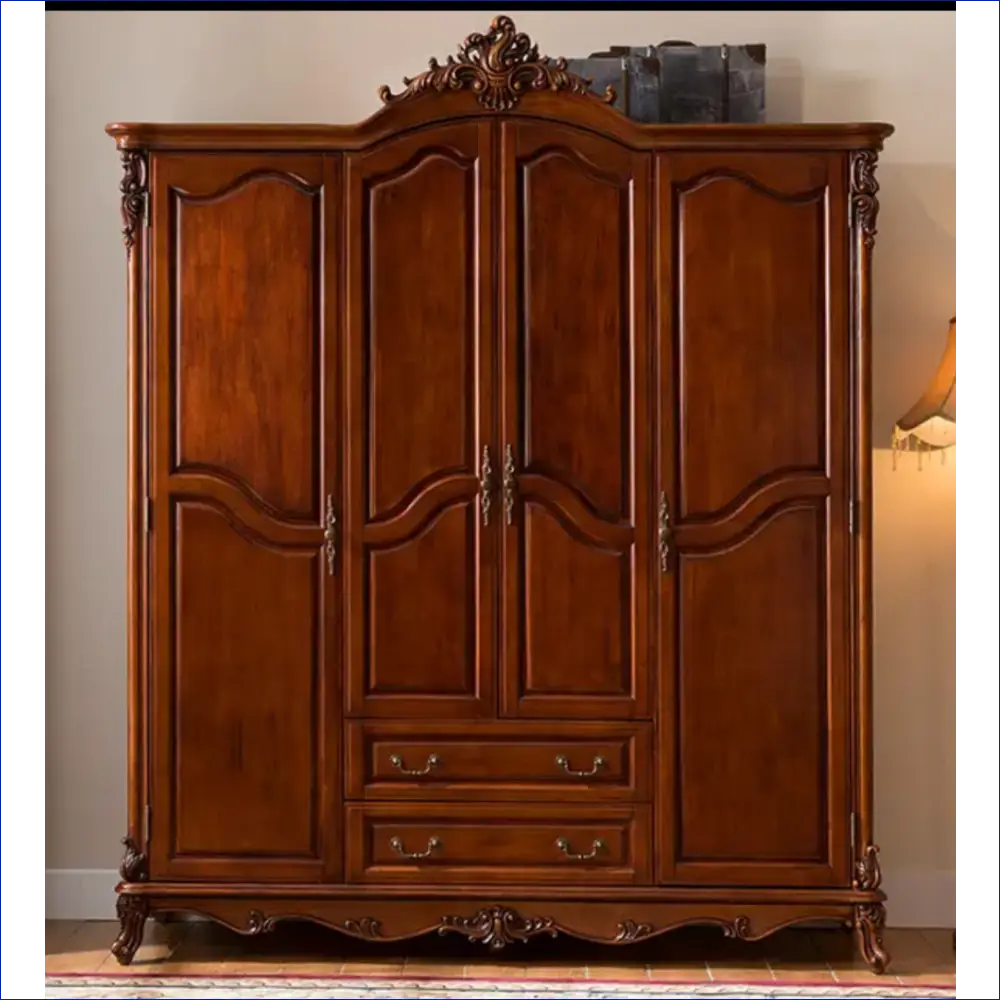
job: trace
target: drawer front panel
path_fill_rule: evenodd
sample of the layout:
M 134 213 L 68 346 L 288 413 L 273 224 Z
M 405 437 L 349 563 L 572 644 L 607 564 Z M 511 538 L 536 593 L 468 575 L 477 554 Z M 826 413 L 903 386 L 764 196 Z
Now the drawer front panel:
M 651 728 L 647 725 L 584 724 L 464 723 L 350 723 L 349 727 L 345 790 L 347 799 L 399 799 L 560 800 L 648 801 L 651 793 Z
M 351 882 L 544 882 L 548 883 L 585 881 L 606 884 L 649 884 L 651 880 L 649 806 L 605 806 L 477 805 L 410 803 L 405 805 L 373 804 L 347 806 L 347 873 Z

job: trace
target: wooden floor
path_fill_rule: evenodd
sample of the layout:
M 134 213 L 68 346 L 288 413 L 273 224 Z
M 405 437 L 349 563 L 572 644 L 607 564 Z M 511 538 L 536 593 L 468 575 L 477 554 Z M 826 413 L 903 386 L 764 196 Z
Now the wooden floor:
M 135 974 L 192 975 L 232 974 L 403 975 L 479 978 L 576 978 L 657 981 L 719 981 L 803 983 L 860 982 L 955 985 L 955 961 L 950 930 L 888 930 L 885 938 L 894 962 L 885 977 L 873 977 L 858 957 L 849 932 L 788 930 L 762 942 L 728 941 L 715 930 L 681 930 L 662 938 L 625 948 L 599 947 L 565 938 L 535 940 L 526 946 L 511 946 L 498 956 L 459 938 L 432 937 L 402 945 L 368 945 L 311 925 L 280 924 L 275 932 L 258 937 L 243 937 L 213 924 L 184 922 L 162 925 L 149 921 L 143 945 L 129 971 Z M 117 931 L 117 923 L 46 921 L 46 970 L 49 974 L 123 971 L 107 951 Z

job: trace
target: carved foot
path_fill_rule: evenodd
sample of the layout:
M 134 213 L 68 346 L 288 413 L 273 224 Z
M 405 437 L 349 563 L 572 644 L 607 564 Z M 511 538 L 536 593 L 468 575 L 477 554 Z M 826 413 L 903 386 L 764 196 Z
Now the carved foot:
M 119 894 L 116 903 L 116 910 L 120 925 L 120 932 L 111 947 L 111 952 L 121 965 L 130 965 L 142 941 L 145 923 L 149 910 L 149 903 L 144 897 L 130 894 Z
M 890 961 L 890 957 L 885 948 L 882 936 L 885 920 L 885 908 L 880 902 L 876 904 L 863 904 L 855 906 L 855 929 L 859 949 L 865 961 L 876 975 L 884 973 Z

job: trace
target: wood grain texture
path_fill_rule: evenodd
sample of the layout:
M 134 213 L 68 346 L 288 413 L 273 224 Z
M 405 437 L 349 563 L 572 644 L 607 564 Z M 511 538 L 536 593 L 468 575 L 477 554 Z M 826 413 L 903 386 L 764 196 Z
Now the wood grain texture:
M 348 159 L 348 307 L 346 397 L 348 401 L 347 704 L 350 714 L 483 716 L 491 711 L 495 700 L 493 541 L 482 525 L 479 497 L 479 456 L 493 441 L 493 288 L 491 131 L 488 125 L 467 122 L 404 137 Z
M 502 123 L 501 267 L 502 271 L 501 425 L 513 486 L 511 508 L 504 524 L 502 578 L 502 712 L 509 716 L 564 718 L 640 718 L 649 716 L 648 601 L 648 464 L 641 459 L 647 449 L 648 359 L 646 296 L 648 161 L 610 141 L 565 127 Z
M 649 725 L 617 725 L 600 722 L 570 723 L 537 722 L 435 723 L 406 722 L 348 723 L 345 774 L 348 799 L 435 799 L 499 801 L 563 801 L 648 800 L 651 795 L 652 733 Z
M 661 287 L 659 319 L 661 474 L 670 519 L 668 573 L 661 574 L 660 639 L 661 717 L 659 771 L 663 796 L 658 802 L 660 880 L 741 884 L 842 884 L 848 873 L 849 721 L 850 656 L 847 648 L 849 449 L 846 297 L 847 247 L 842 230 L 831 222 L 847 209 L 838 156 L 766 157 L 702 154 L 657 160 L 658 256 Z

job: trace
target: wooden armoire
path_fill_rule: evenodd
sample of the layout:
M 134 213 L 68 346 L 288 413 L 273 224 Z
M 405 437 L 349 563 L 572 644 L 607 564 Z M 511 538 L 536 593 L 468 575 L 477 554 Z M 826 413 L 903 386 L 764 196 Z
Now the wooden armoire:
M 493 948 L 556 933 L 623 945 L 690 924 L 716 924 L 726 935 L 754 940 L 789 924 L 826 919 L 853 929 L 868 964 L 884 969 L 884 911 L 872 818 L 870 312 L 877 155 L 890 125 L 642 126 L 626 119 L 502 17 L 394 93 L 382 87 L 383 109 L 357 126 L 116 124 L 129 281 L 129 805 L 114 954 L 129 963 L 150 915 L 187 910 L 252 934 L 301 917 L 367 940 L 452 932 Z

